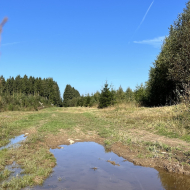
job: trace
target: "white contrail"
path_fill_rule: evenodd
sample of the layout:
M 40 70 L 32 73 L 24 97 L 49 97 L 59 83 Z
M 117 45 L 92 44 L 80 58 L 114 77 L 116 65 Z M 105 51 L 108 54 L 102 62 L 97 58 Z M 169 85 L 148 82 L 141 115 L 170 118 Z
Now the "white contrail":
M 154 0 L 153 0 L 146 12 L 141 22 L 135 31 L 133 35 L 134 37 L 135 34 L 139 29 L 143 23 L 146 17 L 152 6 L 154 2 Z
M 146 12 L 140 24 L 137 29 L 139 29 L 142 24 L 144 21 L 148 13 L 154 2 L 155 1 L 153 1 Z

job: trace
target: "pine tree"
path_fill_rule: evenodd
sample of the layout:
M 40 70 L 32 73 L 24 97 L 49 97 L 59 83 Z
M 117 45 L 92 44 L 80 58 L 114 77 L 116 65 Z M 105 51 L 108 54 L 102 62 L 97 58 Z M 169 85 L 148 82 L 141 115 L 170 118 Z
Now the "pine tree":
M 25 95 L 29 94 L 29 82 L 28 77 L 29 76 L 25 75 L 24 76 L 22 79 L 22 93 L 27 94 Z
M 121 102 L 122 101 L 125 99 L 125 94 L 122 87 L 121 88 L 121 84 L 119 88 L 116 92 L 117 100 L 117 101 Z
M 90 105 L 91 100 L 91 96 L 88 94 L 87 93 L 86 100 L 84 106 L 87 107 L 91 106 Z
M 128 87 L 125 93 L 126 100 L 127 102 L 131 102 L 134 101 L 134 94 L 131 88 L 129 87 Z
M 64 107 L 68 107 L 69 105 L 68 104 L 68 100 L 73 98 L 72 94 L 72 90 L 70 89 L 72 89 L 70 85 L 66 85 L 66 86 L 63 96 L 63 105 Z
M 97 90 L 95 94 L 94 92 L 94 98 L 96 102 L 98 102 L 100 97 L 100 92 L 98 91 Z
M 31 76 L 30 75 L 28 82 L 29 88 L 29 92 L 28 93 L 32 95 L 34 95 L 34 88 L 35 78 Z
M 15 91 L 16 93 L 20 93 L 21 95 L 22 90 L 21 92 L 22 80 L 19 74 L 18 77 L 17 75 L 14 81 Z
M 80 93 L 73 87 L 70 87 L 72 86 L 68 84 L 68 86 L 67 84 L 63 95 L 63 106 L 65 107 L 69 107 L 70 106 L 69 101 L 73 99 L 73 98 L 77 98 L 80 97 Z
M 13 95 L 13 84 L 14 78 L 12 77 L 13 78 L 9 77 L 11 78 L 7 79 L 6 84 L 6 89 L 7 95 Z
M 147 95 L 146 86 L 142 84 L 140 85 L 141 86 L 137 85 L 135 90 L 134 93 L 135 100 L 141 105 L 146 104 L 147 100 Z
M 0 76 L 0 91 L 1 95 L 3 93 L 5 93 L 6 89 L 6 82 L 4 77 L 2 76 Z
M 102 108 L 104 108 L 109 106 L 113 104 L 113 93 L 111 92 L 109 87 L 108 86 L 107 82 L 106 82 L 103 89 L 102 88 L 99 100 L 99 106 L 97 107 Z

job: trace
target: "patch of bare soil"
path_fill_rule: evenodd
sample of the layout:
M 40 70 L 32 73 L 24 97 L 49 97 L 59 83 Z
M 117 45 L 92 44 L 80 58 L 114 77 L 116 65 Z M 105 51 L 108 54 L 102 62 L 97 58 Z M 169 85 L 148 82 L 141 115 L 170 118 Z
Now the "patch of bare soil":
M 119 156 L 127 160 L 123 160 L 132 162 L 136 165 L 144 166 L 147 167 L 160 168 L 164 169 L 169 172 L 177 173 L 179 174 L 190 175 L 190 161 L 190 155 L 185 156 L 183 152 L 179 150 L 178 152 L 177 150 L 170 152 L 161 152 L 152 157 L 145 156 L 150 154 L 150 152 L 145 145 L 140 145 L 137 143 L 132 143 L 129 145 L 125 145 L 119 142 L 118 142 L 109 147 L 109 150 L 113 152 Z M 57 135 L 51 135 L 47 136 L 45 140 L 45 144 L 50 148 L 57 148 L 61 145 L 65 144 L 66 145 L 72 144 L 76 142 L 95 142 L 100 144 L 104 146 L 105 139 L 101 137 L 95 133 L 91 132 L 86 135 L 77 128 L 76 129 L 76 133 L 70 135 L 62 129 Z M 165 143 L 169 144 L 172 146 L 180 145 L 178 144 L 180 143 L 185 146 L 185 147 L 190 144 L 184 142 L 180 140 L 168 139 L 154 134 L 150 134 L 145 131 L 137 131 L 141 134 L 146 135 L 145 139 L 147 140 L 154 141 L 158 140 Z M 109 162 L 114 165 L 118 165 L 110 161 Z M 184 164 L 181 163 L 188 163 Z
M 60 130 L 60 131 L 61 132 L 56 135 L 52 135 L 52 134 L 47 136 L 45 140 L 46 145 L 50 148 L 58 148 L 60 144 L 61 145 L 68 145 L 72 144 L 76 142 L 96 142 L 103 145 L 105 139 L 104 139 L 100 137 L 94 133 L 92 132 L 88 132 L 90 133 L 86 134 L 82 132 L 78 129 L 76 127 L 76 133 L 71 135 L 67 134 L 69 133 L 64 132 L 64 130 Z

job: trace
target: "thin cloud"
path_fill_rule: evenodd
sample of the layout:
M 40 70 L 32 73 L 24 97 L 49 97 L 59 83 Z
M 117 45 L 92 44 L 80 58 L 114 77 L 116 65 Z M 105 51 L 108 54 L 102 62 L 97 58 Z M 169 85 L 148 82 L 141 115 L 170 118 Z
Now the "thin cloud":
M 160 48 L 163 43 L 163 42 L 165 38 L 165 36 L 161 36 L 153 39 L 138 41 L 134 41 L 134 43 L 141 44 L 145 44 L 150 45 L 156 48 Z
M 11 42 L 9 43 L 5 43 L 0 46 L 8 46 L 18 44 L 21 42 Z

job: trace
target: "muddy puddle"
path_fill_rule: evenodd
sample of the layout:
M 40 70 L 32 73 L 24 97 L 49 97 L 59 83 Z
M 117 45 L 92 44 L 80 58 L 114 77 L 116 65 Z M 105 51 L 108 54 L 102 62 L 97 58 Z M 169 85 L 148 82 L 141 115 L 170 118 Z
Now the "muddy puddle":
M 22 176 L 23 174 L 22 175 L 22 170 L 19 165 L 15 162 L 14 162 L 11 164 L 6 166 L 4 170 L 0 172 L 0 176 L 5 170 L 7 170 L 11 171 L 11 173 L 9 177 L 5 180 L 0 180 L 0 184 L 4 183 L 3 182 L 11 180 L 13 177 Z M 18 136 L 11 139 L 10 138 L 10 143 L 9 143 L 6 145 L 2 147 L 0 147 L 0 150 L 2 150 L 6 148 L 16 148 L 20 146 L 20 144 L 18 144 L 26 139 L 26 137 L 23 133 L 23 135 Z
M 190 189 L 190 177 L 179 175 L 175 175 L 164 171 L 146 167 L 136 166 L 134 164 L 124 160 L 123 158 L 118 156 L 112 152 L 106 152 L 103 146 L 93 142 L 85 142 L 81 143 L 76 143 L 72 145 L 63 145 L 61 149 L 49 149 L 53 153 L 57 160 L 57 164 L 53 172 L 49 178 L 44 182 L 43 186 L 35 186 L 32 190 L 52 189 L 59 190 L 154 190 L 186 190 Z
M 2 147 L 0 147 L 0 150 L 7 148 L 15 148 L 19 146 L 20 144 L 19 143 L 26 139 L 26 136 L 23 134 L 14 138 L 10 139 L 10 143 Z
M 0 176 L 2 172 L 3 174 L 3 171 L 8 170 L 11 172 L 11 173 L 8 178 L 4 180 L 0 180 L 0 185 L 5 182 L 9 181 L 14 177 L 19 177 L 25 175 L 22 173 L 23 171 L 19 165 L 15 162 L 14 162 L 11 164 L 6 166 L 4 170 L 0 172 Z

